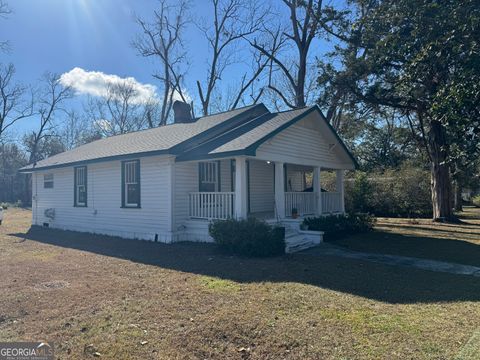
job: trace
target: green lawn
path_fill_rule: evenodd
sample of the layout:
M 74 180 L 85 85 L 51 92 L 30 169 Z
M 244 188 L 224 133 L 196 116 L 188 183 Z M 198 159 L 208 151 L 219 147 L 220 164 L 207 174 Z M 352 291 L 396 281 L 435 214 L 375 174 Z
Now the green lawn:
M 480 266 L 480 209 L 468 207 L 460 215 L 463 223 L 457 224 L 434 223 L 425 219 L 404 219 L 378 218 L 376 230 L 367 236 L 359 235 L 332 241 L 332 243 L 354 250 L 368 252 L 418 257 L 476 266 Z
M 270 259 L 249 259 L 226 256 L 217 252 L 213 245 L 183 244 L 167 245 L 44 229 L 29 230 L 30 211 L 13 209 L 7 211 L 4 224 L 0 228 L 0 340 L 47 340 L 55 342 L 57 357 L 72 359 L 91 358 L 96 351 L 105 359 L 206 359 L 451 359 L 461 355 L 463 359 L 474 359 L 478 354 L 480 322 L 480 278 L 452 275 L 323 256 L 309 252 Z M 403 220 L 382 220 L 375 233 L 348 238 L 340 244 L 358 249 L 438 258 L 476 265 L 480 236 L 475 225 L 442 226 L 443 232 L 422 222 L 421 234 L 414 235 L 419 229 L 407 229 Z

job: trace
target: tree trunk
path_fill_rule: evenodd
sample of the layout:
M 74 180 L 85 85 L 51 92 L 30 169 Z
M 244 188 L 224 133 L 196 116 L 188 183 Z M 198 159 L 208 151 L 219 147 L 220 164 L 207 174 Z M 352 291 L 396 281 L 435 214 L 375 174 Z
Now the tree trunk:
M 459 211 L 459 212 L 463 211 L 462 202 L 462 187 L 457 180 L 455 183 L 454 202 L 454 207 L 455 211 Z
M 445 132 L 440 122 L 435 120 L 430 121 L 429 142 L 429 149 L 432 162 L 431 171 L 431 183 L 433 214 L 433 220 L 438 221 L 448 221 L 453 220 L 452 197 L 450 171 L 447 162 L 447 144 L 445 140 Z

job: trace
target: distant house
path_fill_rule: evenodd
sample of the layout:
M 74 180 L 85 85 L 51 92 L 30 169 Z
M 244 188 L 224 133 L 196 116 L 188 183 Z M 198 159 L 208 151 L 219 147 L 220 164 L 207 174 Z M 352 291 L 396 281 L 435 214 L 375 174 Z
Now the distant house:
M 255 105 L 194 119 L 190 118 L 183 102 L 174 105 L 175 123 L 161 127 L 105 138 L 48 158 L 20 170 L 33 173 L 32 224 L 42 226 L 164 242 L 188 241 L 209 241 L 208 224 L 211 219 L 242 218 L 256 216 L 271 221 L 288 223 L 297 230 L 300 219 L 292 219 L 292 210 L 297 210 L 299 216 L 344 212 L 343 174 L 345 169 L 355 169 L 355 160 L 316 106 L 272 114 L 263 104 Z M 320 172 L 325 169 L 337 171 L 337 187 L 335 192 L 322 192 L 320 186 Z

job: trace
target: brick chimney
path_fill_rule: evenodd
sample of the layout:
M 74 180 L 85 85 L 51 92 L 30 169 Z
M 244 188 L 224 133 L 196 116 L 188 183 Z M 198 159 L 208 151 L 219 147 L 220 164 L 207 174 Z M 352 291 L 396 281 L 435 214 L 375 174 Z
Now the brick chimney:
M 173 104 L 174 118 L 174 123 L 189 123 L 194 122 L 194 118 L 192 120 L 191 109 L 190 105 L 184 102 L 176 100 Z

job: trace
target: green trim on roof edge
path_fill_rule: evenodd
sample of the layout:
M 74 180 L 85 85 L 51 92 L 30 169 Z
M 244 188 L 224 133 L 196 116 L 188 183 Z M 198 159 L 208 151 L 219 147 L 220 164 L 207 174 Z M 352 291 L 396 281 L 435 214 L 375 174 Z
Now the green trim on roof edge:
M 334 135 L 336 139 L 353 162 L 355 169 L 359 169 L 359 164 L 345 144 L 331 125 L 327 120 L 321 111 L 318 105 L 314 105 L 309 109 L 286 123 L 265 136 L 245 149 L 255 154 L 259 146 L 279 133 L 294 124 L 303 119 L 303 118 L 316 110 L 319 114 L 322 119 L 327 125 L 330 130 Z
M 358 170 L 359 164 L 338 134 L 328 122 L 318 106 L 316 104 L 301 114 L 297 116 L 273 131 L 269 133 L 245 149 L 216 153 L 201 154 L 189 156 L 184 156 L 180 155 L 176 160 L 177 162 L 222 158 L 232 156 L 255 156 L 259 146 L 279 133 L 302 119 L 306 116 L 315 111 L 317 111 L 322 119 L 327 125 L 330 130 L 334 135 L 336 139 L 340 144 L 351 160 L 355 168 Z
M 43 167 L 25 167 L 19 170 L 20 173 L 28 173 L 65 167 L 86 165 L 87 164 L 119 160 L 124 160 L 159 155 L 172 155 L 177 156 L 176 161 L 178 162 L 222 158 L 236 156 L 255 156 L 259 146 L 279 133 L 302 119 L 309 114 L 316 111 L 327 125 L 350 159 L 356 169 L 360 166 L 350 151 L 325 117 L 317 105 L 313 106 L 304 112 L 263 137 L 251 145 L 244 149 L 211 154 L 202 154 L 189 156 L 188 153 L 197 147 L 209 145 L 210 141 L 215 142 L 224 139 L 226 135 L 229 138 L 239 130 L 250 124 L 254 123 L 259 125 L 264 122 L 258 120 L 265 115 L 277 113 L 264 113 L 252 118 L 243 124 L 236 124 L 240 128 L 236 128 L 235 123 L 246 113 L 250 113 L 263 108 L 269 110 L 262 104 L 257 104 L 251 108 L 203 132 L 168 149 L 159 150 L 137 153 L 132 153 L 105 157 L 47 166 Z M 186 150 L 187 156 L 182 156 L 182 150 Z M 226 142 L 215 146 L 212 150 Z M 192 142 L 197 142 L 197 144 L 192 144 Z M 187 145 L 192 145 L 189 149 Z M 209 137 L 213 132 L 216 133 Z

